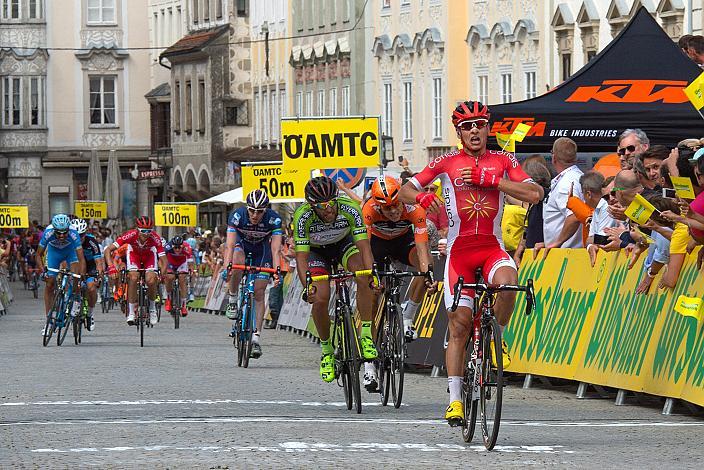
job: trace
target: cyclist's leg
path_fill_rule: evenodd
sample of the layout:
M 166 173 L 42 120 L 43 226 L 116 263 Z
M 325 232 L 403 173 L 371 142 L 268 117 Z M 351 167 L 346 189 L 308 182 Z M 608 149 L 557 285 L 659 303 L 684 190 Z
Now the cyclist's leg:
M 166 311 L 171 311 L 174 307 L 172 304 L 172 298 L 173 282 L 176 275 L 174 274 L 175 268 L 169 264 L 167 269 L 167 273 L 164 278 L 164 285 L 166 292 Z
M 186 306 L 188 299 L 188 294 L 187 277 L 189 273 L 188 263 L 184 262 L 176 269 L 179 285 L 180 301 L 180 305 L 176 307 L 179 308 L 182 315 L 187 315 L 187 310 Z
M 256 317 L 256 332 L 254 338 L 255 343 L 259 343 L 259 336 L 262 329 L 266 307 L 265 300 L 265 294 L 266 288 L 269 282 L 270 274 L 266 273 L 257 273 L 254 290 Z M 269 243 L 262 243 L 252 250 L 251 254 L 254 264 L 261 267 L 270 268 L 273 266 L 273 259 Z
M 516 285 L 518 278 L 517 269 L 514 261 L 506 252 L 498 248 L 494 252 L 487 260 L 482 271 L 488 283 L 509 284 Z M 514 308 L 516 296 L 516 292 L 501 292 L 497 294 L 494 310 L 494 314 L 502 330 L 509 323 Z
M 330 295 L 330 283 L 326 281 L 321 282 L 312 282 L 312 286 L 315 291 L 315 296 L 316 300 L 312 305 L 311 313 L 321 342 L 321 346 L 324 354 L 332 353 L 332 347 L 329 342 L 330 324 L 329 312 L 328 308 Z M 308 268 L 312 276 L 321 275 L 325 275 L 330 273 L 330 260 L 321 252 L 311 249 L 308 262 Z
M 53 302 L 55 289 L 55 284 L 57 273 L 50 270 L 51 269 L 58 269 L 63 259 L 61 251 L 49 245 L 46 247 L 46 264 L 45 266 L 46 272 L 44 296 L 45 306 L 45 313 L 48 314 Z
M 228 304 L 234 306 L 237 302 L 237 291 L 243 274 L 241 270 L 233 270 L 230 275 L 229 288 L 229 297 Z M 245 261 L 245 253 L 241 245 L 237 244 L 234 249 L 232 257 L 232 264 L 244 265 Z
M 127 320 L 128 324 L 134 324 L 135 313 L 138 301 L 138 295 L 137 288 L 139 277 L 139 272 L 135 270 L 139 268 L 139 259 L 135 252 L 133 251 L 131 246 L 128 246 L 126 257 L 127 281 L 128 314 Z
M 361 321 L 360 342 L 362 355 L 364 359 L 369 360 L 376 359 L 378 355 L 374 341 L 373 330 L 372 324 L 374 315 L 372 310 L 373 306 L 373 290 L 370 285 L 371 277 L 364 276 L 364 277 L 355 278 L 357 289 L 356 301 Z M 362 270 L 367 268 L 361 254 L 353 244 L 347 246 L 344 251 L 343 264 L 347 270 L 352 271 Z M 371 365 L 368 370 L 372 370 Z

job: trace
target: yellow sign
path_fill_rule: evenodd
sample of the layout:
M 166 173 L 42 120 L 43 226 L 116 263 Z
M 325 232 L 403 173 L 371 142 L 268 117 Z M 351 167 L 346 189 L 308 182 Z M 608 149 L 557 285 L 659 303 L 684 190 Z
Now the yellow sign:
M 683 199 L 695 199 L 696 197 L 690 178 L 684 177 L 670 176 L 671 180 L 677 196 Z
M 625 215 L 635 222 L 641 225 L 645 224 L 653 213 L 656 211 L 655 207 L 642 196 L 640 194 L 636 194 L 635 198 L 625 211 Z
M 85 219 L 103 219 L 107 218 L 107 201 L 74 201 L 74 213 L 79 217 Z
M 365 168 L 378 166 L 380 162 L 381 144 L 379 125 L 379 117 L 362 117 L 315 119 L 285 119 L 281 121 L 283 165 L 287 168 L 294 168 L 306 170 L 348 168 Z
M 23 205 L 0 205 L 0 228 L 28 228 L 29 224 L 28 207 Z
M 696 109 L 698 110 L 704 107 L 704 73 L 702 73 L 685 88 L 684 91 L 685 94 Z
M 515 152 L 515 140 L 513 135 L 507 135 L 496 132 L 496 139 L 498 144 L 501 148 L 501 150 L 509 152 Z
M 290 167 L 286 168 L 280 165 L 262 165 L 242 166 L 242 188 L 244 197 L 253 190 L 258 189 L 265 189 L 271 201 L 282 201 L 295 202 L 304 200 L 304 189 L 306 184 L 310 178 L 310 171 L 298 168 Z
M 699 319 L 701 318 L 702 303 L 702 299 L 697 297 L 689 297 L 682 295 L 680 295 L 677 300 L 674 309 L 674 311 L 684 316 L 693 317 Z
M 197 225 L 197 208 L 196 204 L 182 203 L 163 203 L 154 205 L 155 221 L 155 226 L 181 226 L 188 227 Z
M 530 125 L 523 123 L 519 123 L 516 127 L 512 134 L 514 140 L 518 142 L 522 142 L 529 131 L 530 131 L 531 127 Z

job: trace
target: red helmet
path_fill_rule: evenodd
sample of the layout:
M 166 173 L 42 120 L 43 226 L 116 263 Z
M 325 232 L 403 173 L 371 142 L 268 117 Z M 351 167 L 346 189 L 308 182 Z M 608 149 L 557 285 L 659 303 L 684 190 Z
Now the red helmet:
M 153 222 L 150 218 L 145 216 L 142 216 L 137 218 L 136 217 L 135 224 L 138 229 L 149 229 L 153 228 Z
M 455 128 L 459 127 L 464 121 L 478 119 L 490 119 L 490 114 L 487 106 L 477 101 L 466 101 L 459 104 L 452 113 L 452 122 Z
M 390 176 L 384 176 L 382 175 L 375 179 L 371 187 L 371 195 L 375 202 L 381 205 L 392 205 L 397 202 L 401 186 L 396 179 Z

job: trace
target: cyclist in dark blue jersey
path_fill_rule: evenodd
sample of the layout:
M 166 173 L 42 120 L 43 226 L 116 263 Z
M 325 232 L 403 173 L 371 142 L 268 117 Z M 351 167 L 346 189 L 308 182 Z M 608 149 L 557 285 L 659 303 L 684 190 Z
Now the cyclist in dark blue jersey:
M 84 281 L 86 286 L 86 295 L 88 306 L 88 310 L 89 322 L 88 331 L 93 331 L 95 324 L 93 314 L 94 307 L 97 301 L 98 283 L 102 278 L 104 273 L 104 268 L 103 255 L 99 244 L 92 234 L 86 233 L 87 229 L 87 222 L 82 219 L 74 219 L 71 224 L 71 228 L 77 231 L 81 239 L 81 243 L 86 262 L 86 277 Z

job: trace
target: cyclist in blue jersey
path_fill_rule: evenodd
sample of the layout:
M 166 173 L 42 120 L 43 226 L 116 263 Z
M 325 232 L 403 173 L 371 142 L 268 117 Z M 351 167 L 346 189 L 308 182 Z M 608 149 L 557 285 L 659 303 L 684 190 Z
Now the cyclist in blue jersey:
M 265 191 L 260 188 L 249 193 L 246 199 L 246 206 L 234 210 L 229 216 L 224 261 L 224 266 L 231 264 L 245 264 L 246 258 L 250 254 L 253 266 L 267 267 L 276 269 L 279 265 L 279 257 L 272 257 L 272 253 L 279 253 L 282 241 L 282 221 L 278 213 L 269 208 L 269 199 Z M 263 324 L 265 309 L 265 290 L 269 280 L 269 273 L 259 273 L 256 278 L 254 290 L 256 317 L 256 328 L 252 341 L 252 357 L 257 358 L 261 356 L 260 333 Z M 235 270 L 230 277 L 229 284 L 229 296 L 226 314 L 228 318 L 234 319 L 237 313 L 237 290 L 243 271 Z M 229 273 L 225 269 L 222 274 L 223 279 L 227 279 Z
M 89 321 L 88 331 L 93 331 L 95 324 L 93 316 L 93 311 L 97 301 L 98 281 L 102 279 L 104 272 L 104 265 L 102 252 L 98 243 L 92 234 L 86 233 L 87 229 L 87 222 L 82 219 L 74 219 L 71 224 L 71 228 L 77 231 L 80 236 L 83 251 L 86 262 L 86 277 L 85 281 Z
M 66 262 L 72 272 L 81 275 L 85 273 L 86 262 L 81 244 L 80 235 L 74 230 L 70 228 L 71 220 L 66 214 L 57 214 L 52 219 L 51 225 L 46 228 L 39 242 L 36 257 L 37 269 L 44 271 L 43 257 L 46 252 L 46 268 L 59 269 L 62 263 Z M 46 315 L 49 311 L 54 297 L 56 272 L 46 271 L 46 282 L 44 296 Z M 80 309 L 79 301 L 74 301 L 71 314 L 76 315 Z M 78 290 L 78 280 L 74 278 L 74 291 Z

